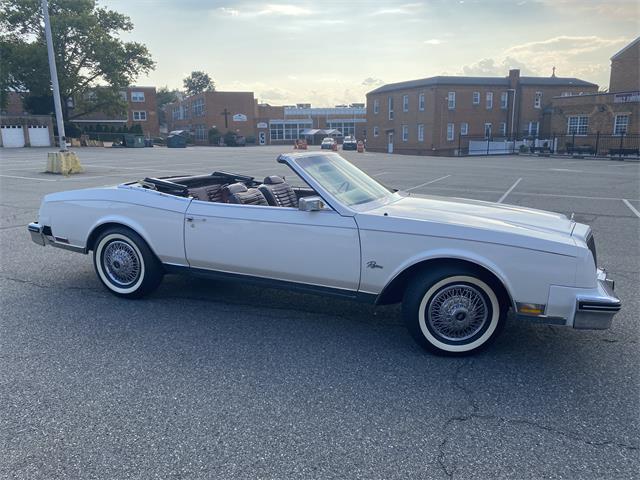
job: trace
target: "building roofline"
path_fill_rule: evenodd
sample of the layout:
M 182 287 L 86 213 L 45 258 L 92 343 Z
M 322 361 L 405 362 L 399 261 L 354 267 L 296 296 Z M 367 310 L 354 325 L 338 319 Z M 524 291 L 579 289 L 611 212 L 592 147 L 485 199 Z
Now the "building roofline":
M 471 86 L 509 86 L 510 77 L 454 76 L 437 76 L 394 83 L 383 85 L 367 93 L 367 95 L 371 94 L 388 92 L 406 89 L 434 86 L 460 85 Z M 524 76 L 519 78 L 519 84 L 524 85 L 578 86 L 587 87 L 598 87 L 596 84 L 572 77 L 538 77 Z
M 614 60 L 615 59 L 622 54 L 627 50 L 635 45 L 640 42 L 640 36 L 639 36 L 624 47 L 612 56 L 611 55 L 610 60 Z

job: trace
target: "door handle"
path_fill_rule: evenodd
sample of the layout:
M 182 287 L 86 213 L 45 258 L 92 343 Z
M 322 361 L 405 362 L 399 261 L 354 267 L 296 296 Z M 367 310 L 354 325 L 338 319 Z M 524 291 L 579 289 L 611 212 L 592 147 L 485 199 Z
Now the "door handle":
M 188 216 L 186 217 L 185 218 L 186 222 L 192 223 L 195 222 L 206 222 L 206 218 L 204 217 L 196 217 Z

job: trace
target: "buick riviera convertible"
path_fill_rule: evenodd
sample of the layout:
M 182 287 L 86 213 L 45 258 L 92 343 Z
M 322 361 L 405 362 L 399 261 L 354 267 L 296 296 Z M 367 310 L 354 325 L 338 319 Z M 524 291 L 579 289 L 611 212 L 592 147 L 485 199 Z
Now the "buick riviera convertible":
M 49 194 L 43 200 L 37 221 L 27 226 L 33 240 L 40 245 L 50 245 L 92 255 L 97 276 L 107 289 L 119 297 L 138 298 L 153 291 L 167 273 L 187 273 L 257 282 L 268 286 L 291 288 L 382 304 L 402 302 L 402 315 L 411 334 L 420 345 L 434 353 L 460 355 L 474 352 L 490 343 L 500 331 L 511 309 L 516 317 L 581 329 L 606 329 L 621 306 L 612 281 L 597 265 L 595 241 L 590 228 L 560 214 L 488 202 L 409 194 L 387 188 L 336 153 L 315 152 L 281 155 L 277 161 L 290 167 L 299 178 L 298 187 L 273 174 L 258 182 L 254 177 L 223 172 L 194 176 L 150 178 L 107 188 L 94 188 Z

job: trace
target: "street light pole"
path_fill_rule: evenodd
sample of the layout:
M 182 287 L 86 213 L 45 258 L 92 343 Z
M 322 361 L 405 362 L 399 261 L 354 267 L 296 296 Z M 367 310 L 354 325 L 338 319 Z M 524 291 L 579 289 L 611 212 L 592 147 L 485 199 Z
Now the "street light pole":
M 59 86 L 55 59 L 53 45 L 49 14 L 48 4 L 48 0 L 41 0 L 42 9 L 44 18 L 45 33 L 52 86 L 57 126 L 58 130 L 59 144 L 61 151 L 67 151 L 66 139 L 62 112 Z

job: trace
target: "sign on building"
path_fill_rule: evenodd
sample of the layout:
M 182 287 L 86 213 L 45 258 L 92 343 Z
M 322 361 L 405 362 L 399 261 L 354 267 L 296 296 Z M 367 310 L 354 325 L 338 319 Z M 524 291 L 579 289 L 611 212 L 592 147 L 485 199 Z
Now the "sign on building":
M 640 102 L 640 90 L 635 92 L 631 92 L 614 94 L 614 103 L 623 103 Z
M 268 124 L 265 122 L 261 122 L 257 123 L 257 128 L 260 129 L 264 129 L 268 128 Z
M 234 122 L 246 122 L 247 120 L 247 116 L 239 113 L 232 116 Z

